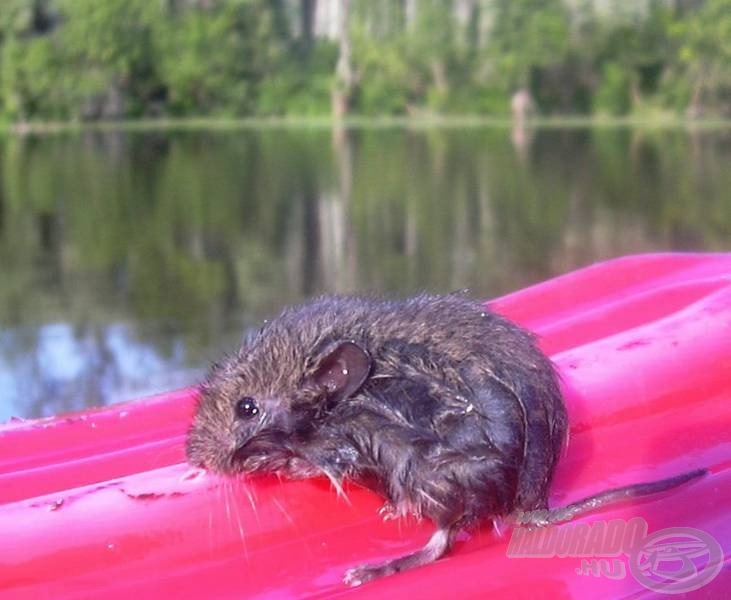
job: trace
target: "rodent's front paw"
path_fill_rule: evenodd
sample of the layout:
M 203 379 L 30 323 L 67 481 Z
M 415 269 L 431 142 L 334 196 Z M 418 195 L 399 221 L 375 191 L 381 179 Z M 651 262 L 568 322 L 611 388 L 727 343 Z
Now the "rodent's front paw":
M 393 520 L 399 518 L 401 515 L 400 511 L 390 502 L 385 502 L 381 508 L 378 511 L 384 521 Z

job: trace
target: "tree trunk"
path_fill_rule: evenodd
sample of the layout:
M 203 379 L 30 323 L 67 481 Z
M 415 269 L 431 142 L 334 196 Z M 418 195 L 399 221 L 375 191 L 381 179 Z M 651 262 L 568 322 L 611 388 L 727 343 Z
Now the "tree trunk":
M 301 35 L 307 50 L 310 49 L 314 35 L 314 28 L 315 16 L 317 8 L 317 0 L 301 0 L 300 8 L 301 10 Z
M 351 0 L 341 0 L 338 25 L 339 33 L 339 55 L 335 72 L 335 81 L 332 93 L 332 111 L 334 119 L 341 119 L 349 112 L 355 79 L 351 58 L 352 52 L 349 28 L 349 17 Z
M 702 85 L 700 77 L 693 87 L 692 98 L 686 110 L 686 117 L 693 119 L 697 119 L 701 117 L 703 113 L 702 92 Z

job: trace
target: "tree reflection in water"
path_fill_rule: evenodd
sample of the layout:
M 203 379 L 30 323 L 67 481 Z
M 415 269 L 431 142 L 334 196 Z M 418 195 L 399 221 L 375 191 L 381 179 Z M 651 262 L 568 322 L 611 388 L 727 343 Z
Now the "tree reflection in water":
M 636 129 L 541 129 L 515 134 L 503 128 L 361 128 L 340 130 L 261 127 L 234 131 L 132 132 L 116 131 L 0 139 L 0 419 L 57 413 L 193 383 L 211 359 L 237 345 L 244 330 L 285 305 L 322 292 L 360 290 L 404 294 L 420 290 L 447 291 L 468 287 L 476 298 L 493 296 L 593 261 L 627 253 L 660 250 L 728 250 L 731 237 L 731 136 L 728 130 Z

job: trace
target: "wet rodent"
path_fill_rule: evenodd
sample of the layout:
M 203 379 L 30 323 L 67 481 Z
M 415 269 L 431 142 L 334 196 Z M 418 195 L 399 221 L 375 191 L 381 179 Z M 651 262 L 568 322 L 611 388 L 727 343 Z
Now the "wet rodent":
M 186 442 L 189 462 L 220 474 L 274 472 L 295 478 L 325 475 L 338 485 L 345 478 L 359 481 L 384 496 L 389 516 L 413 514 L 430 518 L 438 529 L 423 549 L 383 564 L 359 566 L 345 573 L 345 582 L 353 585 L 431 562 L 448 552 L 459 532 L 472 526 L 501 519 L 515 519 L 540 525 L 565 520 L 616 500 L 658 492 L 703 474 L 699 470 L 657 482 L 638 484 L 606 491 L 563 508 L 547 509 L 550 484 L 567 436 L 567 415 L 552 362 L 538 349 L 532 334 L 462 295 L 420 295 L 403 301 L 351 296 L 327 296 L 287 310 L 264 326 L 232 356 L 213 366 L 201 387 L 201 398 Z

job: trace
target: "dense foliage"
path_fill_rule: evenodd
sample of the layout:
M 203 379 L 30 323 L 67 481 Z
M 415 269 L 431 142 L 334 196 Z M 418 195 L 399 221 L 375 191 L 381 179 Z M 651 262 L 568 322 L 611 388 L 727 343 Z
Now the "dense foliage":
M 515 90 L 528 90 L 542 114 L 642 114 L 664 112 L 702 116 L 731 114 L 731 0 L 349 0 L 3 0 L 0 4 L 0 114 L 5 121 L 52 120 L 82 120 L 167 116 L 328 115 L 337 61 L 346 37 L 355 84 L 348 87 L 347 107 L 355 114 L 380 115 L 451 113 L 507 114 Z M 348 25 L 344 34 L 336 27 L 338 9 L 346 11 Z

